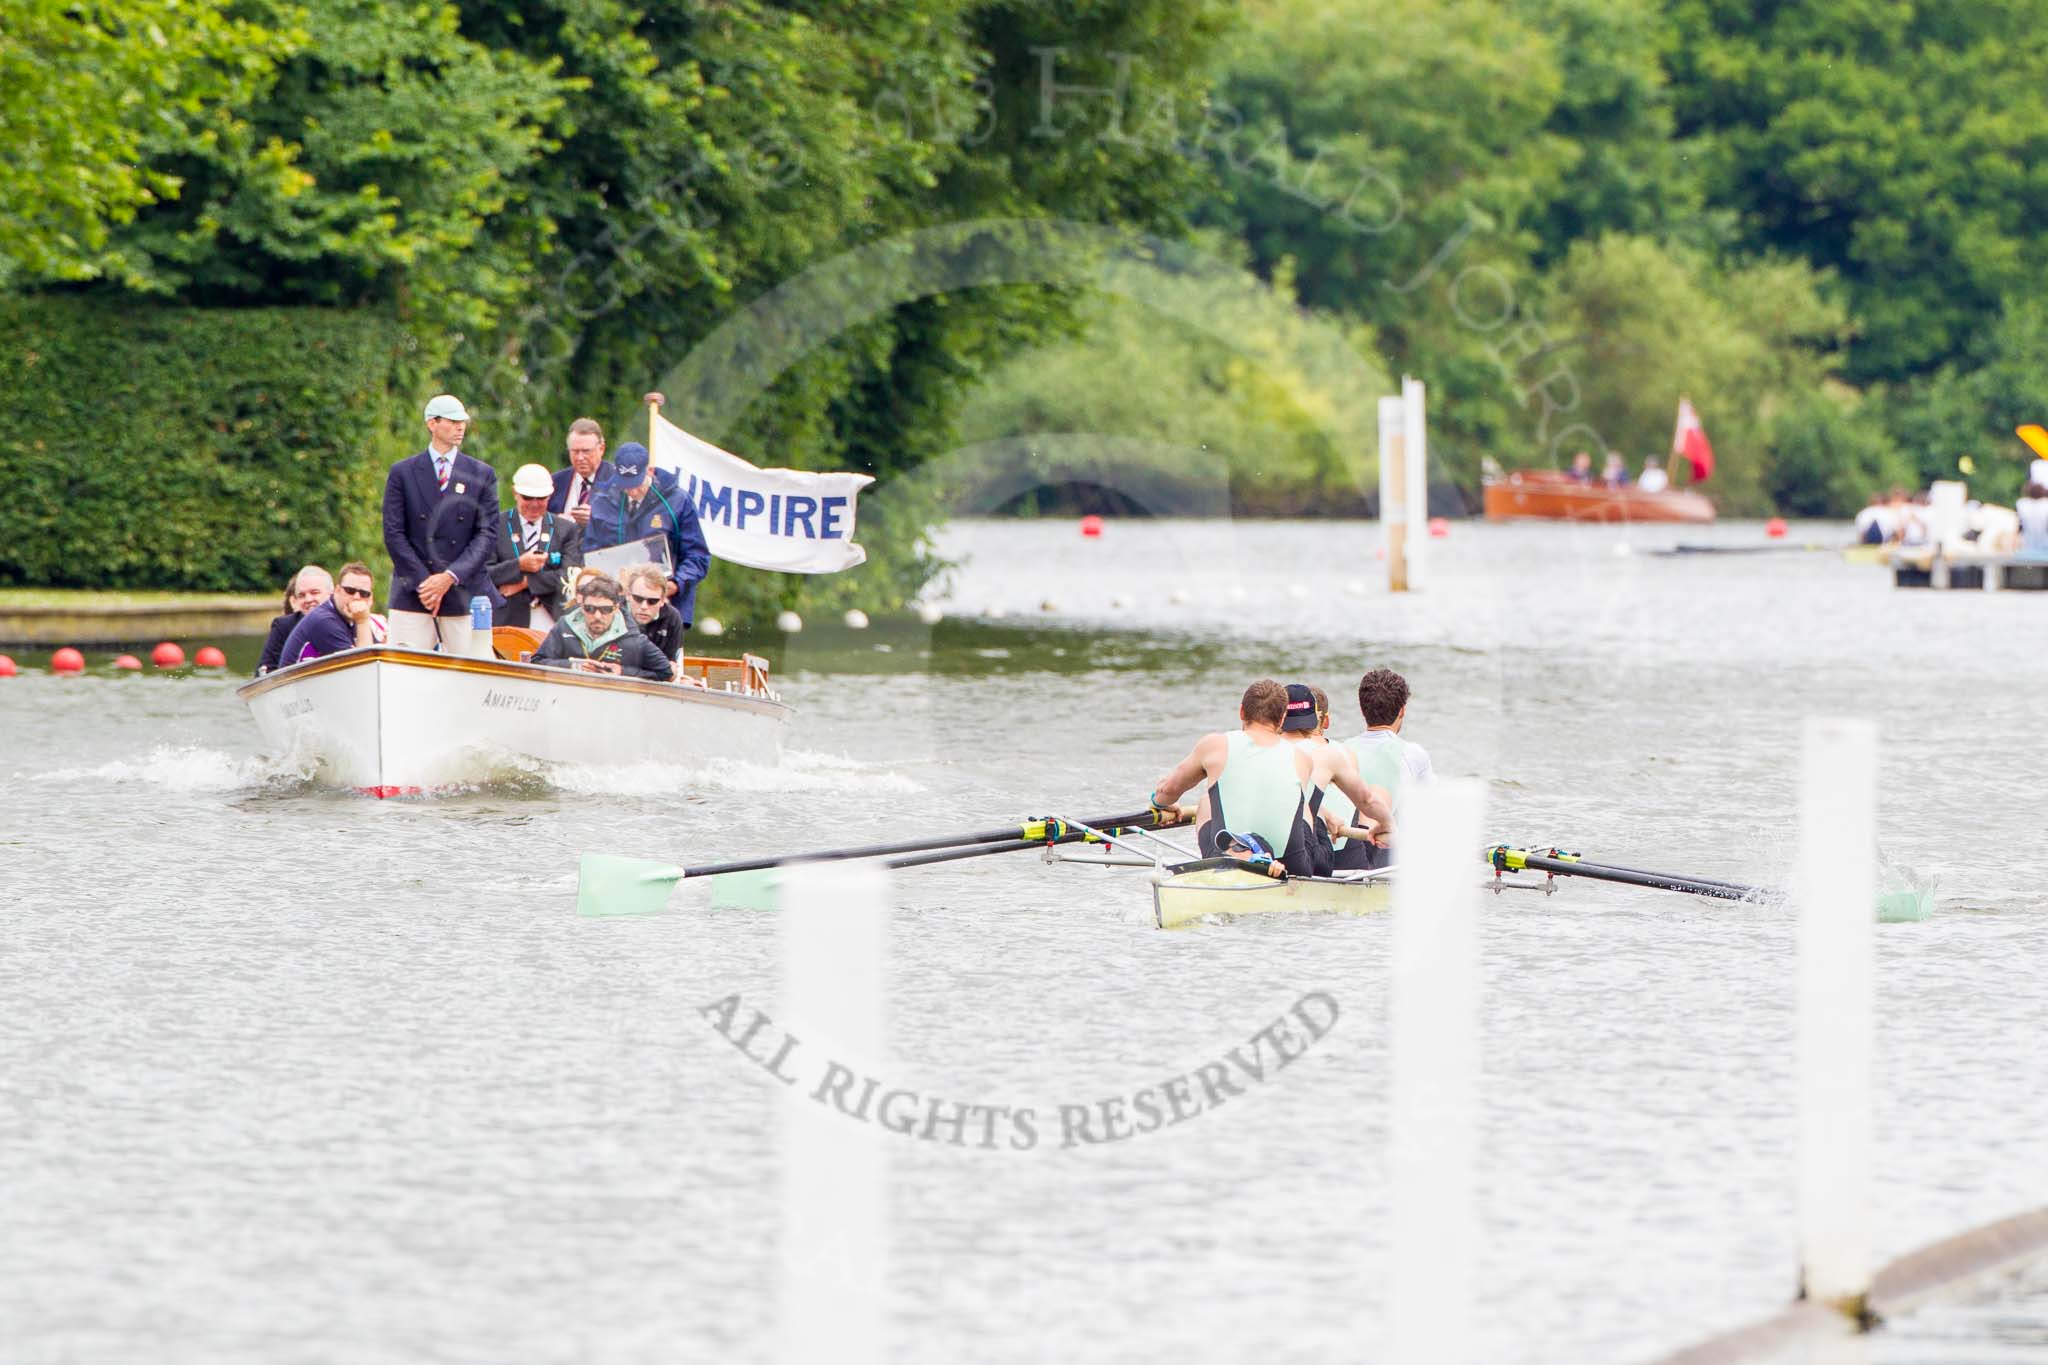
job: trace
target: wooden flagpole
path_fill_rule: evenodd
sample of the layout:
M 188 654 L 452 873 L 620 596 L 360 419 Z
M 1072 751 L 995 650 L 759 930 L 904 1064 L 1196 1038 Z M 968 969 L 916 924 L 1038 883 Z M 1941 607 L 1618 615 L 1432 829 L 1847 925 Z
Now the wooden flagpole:
M 648 432 L 647 443 L 651 462 L 653 457 L 655 442 L 655 419 L 665 402 L 665 396 L 659 392 L 646 393 L 643 400 L 648 406 Z

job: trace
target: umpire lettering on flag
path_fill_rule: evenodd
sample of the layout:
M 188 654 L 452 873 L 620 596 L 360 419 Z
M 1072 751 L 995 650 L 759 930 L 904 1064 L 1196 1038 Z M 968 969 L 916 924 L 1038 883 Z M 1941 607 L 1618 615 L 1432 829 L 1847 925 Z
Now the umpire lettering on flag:
M 390 645 L 468 655 L 472 648 L 468 601 L 477 594 L 498 602 L 485 569 L 495 540 L 498 499 L 494 469 L 459 450 L 471 419 L 460 400 L 445 393 L 430 400 L 424 411 L 430 439 L 427 448 L 394 464 L 387 475 L 382 511 L 383 540 L 394 567 L 387 597 Z
M 582 546 L 586 554 L 658 535 L 664 538 L 669 554 L 668 593 L 685 626 L 692 624 L 697 587 L 707 573 L 711 557 L 694 504 L 670 472 L 654 467 L 646 447 L 636 442 L 622 444 L 613 457 L 611 479 L 601 483 L 593 500 Z

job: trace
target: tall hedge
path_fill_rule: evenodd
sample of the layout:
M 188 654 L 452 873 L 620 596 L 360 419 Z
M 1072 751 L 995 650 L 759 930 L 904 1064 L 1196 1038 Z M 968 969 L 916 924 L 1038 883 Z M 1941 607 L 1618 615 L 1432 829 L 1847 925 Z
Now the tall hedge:
M 383 470 L 418 432 L 399 418 L 416 410 L 412 392 L 425 371 L 404 328 L 383 314 L 313 309 L 199 309 L 69 296 L 0 297 L 0 486 L 8 489 L 13 532 L 0 538 L 0 585 L 242 591 L 275 590 L 300 563 L 382 558 L 377 521 Z

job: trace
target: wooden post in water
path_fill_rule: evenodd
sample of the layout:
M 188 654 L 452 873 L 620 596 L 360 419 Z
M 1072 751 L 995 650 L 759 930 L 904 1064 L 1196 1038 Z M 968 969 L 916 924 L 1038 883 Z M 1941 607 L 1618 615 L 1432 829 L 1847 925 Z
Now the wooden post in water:
M 783 1173 L 779 1296 L 779 1359 L 787 1365 L 829 1360 L 842 1365 L 880 1365 L 885 1358 L 886 1166 L 879 1131 L 810 1098 L 799 1081 L 780 1096 Z M 783 986 L 780 1023 L 799 1047 L 875 1076 L 883 1060 L 888 870 L 874 866 L 830 863 L 787 868 L 782 886 Z
M 1378 407 L 1379 456 L 1379 514 L 1383 535 L 1389 592 L 1405 592 L 1409 589 L 1406 496 L 1408 464 L 1405 447 L 1406 403 L 1403 397 L 1381 397 Z
M 1386 1358 L 1395 1365 L 1468 1365 L 1475 1360 L 1471 1327 L 1479 1234 L 1473 1184 L 1477 1137 L 1478 989 L 1476 922 L 1481 880 L 1475 852 L 1480 846 L 1485 791 L 1479 782 L 1459 779 L 1416 790 L 1404 806 L 1401 824 L 1401 876 L 1395 880 L 1390 989 L 1391 1107 L 1389 1168 L 1392 1192 L 1391 1349 Z
M 1801 788 L 1800 855 L 1794 883 L 1798 913 L 1798 1013 L 1800 1297 L 1830 1305 L 1867 1326 L 1871 1276 L 1872 1091 L 1874 1078 L 1875 840 L 1876 728 L 1867 720 L 1808 719 L 1804 733 Z
M 1427 555 L 1428 492 L 1427 469 L 1426 392 L 1422 381 L 1404 375 L 1402 382 L 1402 398 L 1404 406 L 1403 451 L 1405 458 L 1405 491 L 1407 579 L 1411 590 L 1423 587 L 1424 561 Z

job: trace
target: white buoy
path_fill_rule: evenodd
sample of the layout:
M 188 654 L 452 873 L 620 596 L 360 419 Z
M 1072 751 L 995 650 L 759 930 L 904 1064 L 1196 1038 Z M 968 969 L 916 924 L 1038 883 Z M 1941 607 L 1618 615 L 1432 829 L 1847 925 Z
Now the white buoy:
M 1125 609 L 1129 606 L 1129 600 L 1125 597 L 1121 595 L 1116 595 L 1111 597 L 1109 604 L 1112 609 L 1120 610 Z
M 696 622 L 693 628 L 698 632 L 709 637 L 715 637 L 722 636 L 724 632 L 724 625 L 718 618 L 707 616 Z
M 785 610 L 778 614 L 776 621 L 777 629 L 785 634 L 792 634 L 800 632 L 803 627 L 803 621 L 799 614 L 792 610 Z
M 850 629 L 866 629 L 869 625 L 869 619 L 866 613 L 859 609 L 855 608 L 846 610 L 844 617 L 844 624 Z
M 1173 605 L 1182 605 L 1186 604 L 1188 600 L 1188 596 L 1184 591 L 1176 589 L 1169 594 L 1168 599 L 1169 603 Z
M 985 613 L 986 618 L 992 620 L 1004 619 L 1007 615 L 1007 609 L 999 604 L 990 606 Z
M 1801 1286 L 1805 1297 L 1862 1319 L 1871 1285 L 1871 1208 L 1875 1010 L 1875 857 L 1876 726 L 1868 720 L 1814 719 L 1806 721 L 1802 760 L 1799 861 L 1793 889 L 1799 912 L 1798 957 L 1799 1198 Z
M 1240 603 L 1248 600 L 1249 594 L 1246 588 L 1240 584 L 1232 584 L 1228 591 L 1229 600 L 1235 603 Z
M 887 1162 L 881 1126 L 853 1121 L 833 1105 L 810 1098 L 816 1077 L 779 1088 L 782 1183 L 778 1308 L 780 1362 L 797 1365 L 823 1360 L 878 1365 L 886 1358 Z M 884 1074 L 888 870 L 870 865 L 824 864 L 787 868 L 782 885 L 782 995 L 776 1015 L 787 1037 L 866 1077 Z
M 940 623 L 944 618 L 945 613 L 941 607 L 932 603 L 920 603 L 917 608 L 917 615 L 920 622 L 928 626 Z
M 1289 585 L 1286 590 L 1289 597 L 1296 600 L 1306 599 L 1310 592 L 1305 584 L 1295 583 Z
M 1367 591 L 1367 584 L 1361 580 L 1353 579 L 1346 582 L 1345 589 L 1348 594 L 1355 596 L 1364 596 Z
M 1472 851 L 1480 846 L 1485 788 L 1475 780 L 1454 780 L 1414 791 L 1401 816 L 1401 877 L 1395 880 L 1389 980 L 1391 1107 L 1388 1183 L 1391 1190 L 1391 1349 L 1385 1358 L 1395 1365 L 1475 1365 L 1473 1322 L 1479 1233 L 1476 1199 L 1479 980 L 1475 937 L 1479 881 Z

